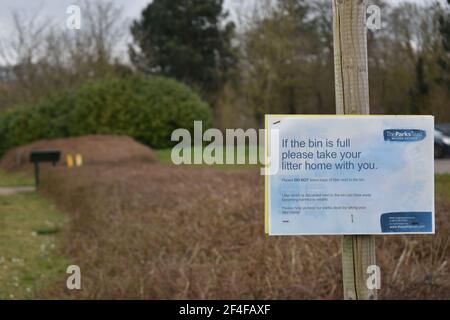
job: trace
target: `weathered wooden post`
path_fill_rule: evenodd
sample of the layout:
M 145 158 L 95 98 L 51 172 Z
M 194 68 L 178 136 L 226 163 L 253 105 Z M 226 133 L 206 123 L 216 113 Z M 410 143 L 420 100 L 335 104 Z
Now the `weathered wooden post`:
M 370 114 L 367 51 L 366 6 L 366 0 L 333 0 L 333 6 L 334 59 L 335 69 L 336 114 Z M 369 290 L 366 284 L 368 266 L 375 265 L 375 236 L 363 235 L 343 236 L 342 247 L 343 284 L 345 299 L 377 299 L 376 289 Z

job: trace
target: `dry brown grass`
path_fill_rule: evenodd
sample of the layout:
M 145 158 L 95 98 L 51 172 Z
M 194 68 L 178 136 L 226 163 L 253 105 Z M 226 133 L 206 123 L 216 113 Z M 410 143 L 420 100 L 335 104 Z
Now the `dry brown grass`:
M 74 170 L 59 168 L 52 170 L 43 182 L 43 192 L 55 200 L 61 208 L 70 213 L 70 222 L 66 231 L 65 254 L 71 262 L 81 267 L 83 291 L 67 292 L 64 281 L 42 294 L 44 298 L 62 298 L 223 299 L 342 299 L 341 278 L 340 237 L 268 237 L 264 235 L 263 220 L 263 180 L 256 170 L 217 170 L 209 168 L 176 167 L 135 163 L 126 165 L 87 166 Z M 424 236 L 377 236 L 377 258 L 382 271 L 382 283 L 381 298 L 400 299 L 448 299 L 450 295 L 449 241 L 450 203 L 443 195 L 437 205 L 437 234 Z
M 65 279 L 43 292 L 40 298 L 72 298 L 215 299 L 342 299 L 341 276 L 340 237 L 269 237 L 264 234 L 263 218 L 264 200 L 264 182 L 257 169 L 221 170 L 202 167 L 180 167 L 152 164 L 155 160 L 152 151 L 126 137 L 93 136 L 60 140 L 42 141 L 11 151 L 2 159 L 1 166 L 5 169 L 17 168 L 14 161 L 18 150 L 23 154 L 35 149 L 61 149 L 65 153 L 84 153 L 86 165 L 80 168 L 69 169 L 63 166 L 53 168 L 43 167 L 42 192 L 52 198 L 69 216 L 69 222 L 64 233 L 64 254 L 70 262 L 81 266 L 83 291 L 69 291 L 65 290 Z M 377 259 L 382 271 L 382 289 L 379 297 L 389 299 L 450 299 L 450 198 L 450 176 L 441 180 L 437 196 L 436 235 L 408 236 L 377 236 Z M 21 170 L 30 166 L 18 166 Z

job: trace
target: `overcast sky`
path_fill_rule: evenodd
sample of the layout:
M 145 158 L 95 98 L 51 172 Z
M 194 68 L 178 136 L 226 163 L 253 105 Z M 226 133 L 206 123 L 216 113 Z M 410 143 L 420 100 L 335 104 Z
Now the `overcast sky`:
M 17 12 L 24 16 L 31 16 L 38 11 L 40 16 L 52 19 L 56 23 L 64 27 L 67 16 L 66 11 L 67 7 L 72 4 L 76 4 L 78 0 L 1 0 L 0 9 L 0 38 L 6 38 L 11 32 L 11 18 L 12 12 Z M 142 9 L 153 0 L 94 0 L 97 1 L 111 1 L 123 8 L 124 17 L 130 21 L 135 18 L 139 17 Z M 242 12 L 252 8 L 256 0 L 225 0 L 225 7 L 232 13 L 232 17 L 236 17 L 234 13 L 237 8 Z M 389 0 L 393 5 L 403 1 L 416 2 L 423 2 L 432 0 Z
M 63 21 L 66 16 L 66 9 L 69 5 L 77 2 L 77 0 L 1 0 L 0 11 L 0 30 L 5 31 L 10 22 L 11 14 L 14 11 L 26 14 L 32 14 L 39 10 L 43 14 L 56 20 Z M 152 0 L 110 0 L 124 9 L 124 16 L 131 18 L 137 18 L 142 10 Z M 242 9 L 242 3 L 244 3 L 244 8 L 251 8 L 255 0 L 225 0 L 225 6 L 231 11 L 235 11 L 236 7 Z M 388 2 L 396 3 L 401 2 L 401 0 L 391 0 Z M 407 0 L 414 2 L 423 2 L 427 0 Z M 109 0 L 95 0 L 98 1 L 111 1 Z

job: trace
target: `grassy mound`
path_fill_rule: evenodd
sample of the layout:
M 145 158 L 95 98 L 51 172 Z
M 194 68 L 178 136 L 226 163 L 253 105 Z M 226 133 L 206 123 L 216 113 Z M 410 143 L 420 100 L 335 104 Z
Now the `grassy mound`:
M 135 141 L 131 137 L 120 136 L 92 135 L 80 137 L 63 139 L 41 140 L 8 151 L 1 160 L 0 167 L 7 171 L 21 168 L 29 164 L 29 155 L 31 151 L 38 150 L 61 150 L 62 154 L 61 162 L 64 162 L 68 154 L 74 155 L 78 153 L 82 155 L 84 164 L 105 163 L 116 163 L 139 162 L 156 163 L 157 159 L 153 151 L 149 148 Z

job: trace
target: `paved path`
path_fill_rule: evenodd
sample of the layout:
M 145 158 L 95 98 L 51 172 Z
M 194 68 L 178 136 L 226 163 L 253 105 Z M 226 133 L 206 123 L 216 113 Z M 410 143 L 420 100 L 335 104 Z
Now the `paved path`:
M 450 173 L 450 159 L 440 159 L 435 161 L 435 173 Z
M 0 187 L 0 196 L 5 195 L 10 195 L 14 194 L 27 192 L 31 192 L 35 191 L 35 187 L 33 186 L 18 186 L 16 187 Z

